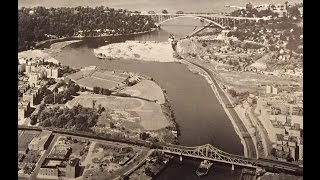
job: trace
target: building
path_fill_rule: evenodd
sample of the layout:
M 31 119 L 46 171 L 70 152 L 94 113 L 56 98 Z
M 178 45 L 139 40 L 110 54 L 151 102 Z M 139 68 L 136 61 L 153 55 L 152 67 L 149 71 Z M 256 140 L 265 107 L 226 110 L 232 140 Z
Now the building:
M 64 144 L 59 144 L 55 145 L 48 156 L 47 160 L 48 159 L 55 160 L 66 160 L 69 156 L 71 152 L 71 148 L 68 146 Z
M 303 129 L 303 116 L 299 116 L 293 115 L 291 117 L 291 122 L 294 126 L 294 124 L 299 124 L 300 128 Z
M 29 84 L 32 85 L 36 85 L 39 79 L 38 73 L 29 73 Z
M 278 94 L 278 89 L 276 87 L 272 86 L 272 94 Z
M 53 70 L 52 68 L 52 74 L 51 78 L 58 78 L 59 76 L 59 69 L 58 68 L 54 68 Z
M 26 68 L 26 64 L 19 64 L 18 67 L 18 72 L 20 73 L 25 72 Z
M 267 94 L 271 93 L 271 86 L 268 86 L 267 84 L 266 88 L 266 92 Z
M 80 159 L 77 158 L 73 159 L 69 160 L 69 161 L 66 168 L 66 173 L 65 173 L 67 178 L 76 178 L 78 176 L 79 168 L 79 160 Z
M 24 93 L 28 91 L 27 90 L 30 88 L 29 84 L 25 84 L 18 86 L 18 91 L 19 89 L 20 93 Z
M 299 158 L 298 156 L 299 160 L 303 160 L 303 144 L 302 137 L 299 145 Z
M 30 65 L 26 65 L 26 66 L 25 70 L 26 74 L 31 73 L 31 66 Z
M 37 100 L 38 96 L 38 90 L 40 89 L 36 88 L 31 88 L 33 89 L 30 89 L 26 92 L 23 94 L 23 101 L 28 101 L 30 102 L 30 106 L 33 107 L 35 104 Z
M 46 76 L 49 78 L 59 78 L 59 68 L 52 68 L 50 67 L 46 69 Z
M 30 150 L 38 150 L 43 151 L 41 150 L 46 150 L 50 143 L 51 142 L 52 132 L 50 131 L 43 130 L 38 136 L 33 138 L 31 142 L 30 142 L 28 146 Z
M 30 110 L 30 102 L 28 101 L 22 101 L 18 103 L 18 120 L 21 120 L 25 118 L 28 114 Z
M 59 173 L 59 169 L 55 167 L 41 167 L 39 170 L 39 171 L 38 175 L 41 176 L 46 177 L 50 177 L 51 180 L 51 178 L 58 179 Z
M 271 5 L 270 8 L 271 11 L 278 14 L 278 17 L 282 17 L 287 16 L 287 10 L 284 4 L 278 4 L 274 5 Z

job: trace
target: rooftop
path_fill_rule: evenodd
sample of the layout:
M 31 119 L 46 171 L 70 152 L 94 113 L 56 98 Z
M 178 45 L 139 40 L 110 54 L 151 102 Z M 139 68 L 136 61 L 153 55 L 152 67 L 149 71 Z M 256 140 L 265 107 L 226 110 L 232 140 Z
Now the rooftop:
M 31 142 L 29 143 L 32 145 L 39 144 L 37 145 L 42 144 L 40 145 L 44 144 L 45 144 L 45 143 L 49 138 L 52 133 L 53 132 L 49 131 L 43 130 L 37 137 L 33 138 Z
M 73 159 L 68 161 L 70 162 L 68 164 L 73 167 L 74 167 L 78 164 L 80 160 L 77 158 Z

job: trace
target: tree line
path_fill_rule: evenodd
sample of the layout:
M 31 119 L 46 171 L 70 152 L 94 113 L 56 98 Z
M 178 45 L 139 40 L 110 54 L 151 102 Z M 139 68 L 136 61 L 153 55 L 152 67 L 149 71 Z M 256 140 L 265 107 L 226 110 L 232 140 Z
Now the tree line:
M 79 131 L 91 131 L 91 129 L 90 128 L 94 126 L 97 122 L 99 116 L 100 116 L 101 112 L 91 108 L 87 108 L 80 105 L 71 108 L 71 109 L 67 108 L 61 109 L 58 107 L 46 109 L 42 110 L 38 115 L 38 121 L 40 126 L 47 127 L 55 127 L 60 128 L 71 129 Z
M 135 15 L 126 10 L 110 8 L 102 6 L 94 8 L 88 7 L 79 7 L 81 6 L 69 8 L 65 7 L 55 8 L 49 8 L 41 7 L 29 8 L 23 7 L 18 10 L 18 35 L 19 51 L 27 50 L 35 46 L 37 41 L 38 42 L 53 38 L 70 37 L 75 36 L 82 32 L 84 36 L 98 36 L 105 33 L 112 35 L 119 34 L 129 34 L 139 32 L 147 31 L 154 27 L 154 23 L 151 18 L 147 16 Z

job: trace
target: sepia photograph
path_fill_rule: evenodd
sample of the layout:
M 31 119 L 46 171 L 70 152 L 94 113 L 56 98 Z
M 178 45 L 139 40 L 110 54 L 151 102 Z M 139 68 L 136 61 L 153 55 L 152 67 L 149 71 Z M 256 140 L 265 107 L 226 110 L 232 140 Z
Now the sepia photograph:
M 18 0 L 18 36 L 18 180 L 220 180 L 303 180 L 303 0 Z

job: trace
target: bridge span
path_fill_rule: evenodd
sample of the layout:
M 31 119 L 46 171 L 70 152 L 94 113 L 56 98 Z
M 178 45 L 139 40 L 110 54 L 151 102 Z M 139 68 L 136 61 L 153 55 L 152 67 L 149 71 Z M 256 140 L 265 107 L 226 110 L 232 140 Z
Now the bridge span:
M 214 14 L 149 14 L 144 13 L 138 15 L 148 16 L 152 19 L 159 25 L 163 24 L 163 23 L 180 17 L 184 17 L 197 18 L 208 20 L 207 21 L 216 23 L 217 26 L 222 27 L 227 27 L 225 26 L 231 27 L 235 26 L 235 25 L 247 22 L 257 22 L 262 19 L 264 19 L 264 18 L 244 17 L 237 17 L 229 16 Z
M 235 165 L 252 168 L 257 168 L 257 164 L 256 159 L 248 158 L 241 156 L 230 154 L 223 151 L 209 144 L 204 144 L 206 145 L 192 147 L 180 146 L 176 145 L 164 146 L 159 150 L 165 153 L 173 154 L 183 156 L 195 158 L 199 159 L 208 160 Z
M 232 169 L 234 169 L 234 165 L 244 167 L 257 169 L 258 168 L 262 168 L 267 169 L 271 171 L 280 172 L 290 173 L 298 175 L 302 175 L 303 171 L 303 167 L 296 164 L 274 160 L 262 158 L 257 159 L 253 158 L 249 158 L 241 156 L 228 153 L 225 152 L 209 144 L 205 144 L 205 145 L 190 147 L 175 145 L 165 145 L 160 147 L 159 151 L 180 156 L 190 157 L 199 159 L 208 160 L 232 165 Z

